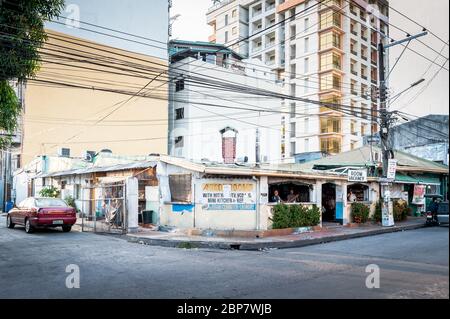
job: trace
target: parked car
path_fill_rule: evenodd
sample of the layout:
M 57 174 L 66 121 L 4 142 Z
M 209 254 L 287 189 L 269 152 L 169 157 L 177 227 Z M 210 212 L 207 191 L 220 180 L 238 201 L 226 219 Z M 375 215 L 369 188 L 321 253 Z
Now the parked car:
M 7 213 L 7 227 L 11 229 L 15 227 L 15 225 L 24 225 L 26 233 L 32 233 L 37 228 L 51 228 L 62 227 L 63 232 L 70 232 L 72 227 L 76 222 L 76 210 L 68 205 L 64 200 L 52 198 L 40 198 L 30 197 L 20 203 Z
M 433 202 L 428 209 L 426 214 L 427 218 L 426 224 L 429 226 L 436 226 L 445 224 L 449 224 L 449 201 L 442 201 L 443 197 L 440 195 L 435 195 L 426 197 L 432 198 Z

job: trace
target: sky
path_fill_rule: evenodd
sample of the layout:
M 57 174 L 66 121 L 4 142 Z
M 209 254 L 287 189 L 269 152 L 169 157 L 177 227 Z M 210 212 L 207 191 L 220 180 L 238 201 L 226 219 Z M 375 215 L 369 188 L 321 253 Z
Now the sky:
M 443 69 L 438 73 L 440 66 L 435 65 L 407 49 L 393 71 L 390 80 L 390 95 L 394 96 L 408 87 L 419 79 L 423 78 L 427 81 L 408 91 L 391 105 L 391 110 L 398 110 L 418 116 L 429 114 L 449 114 L 449 72 Z M 207 41 L 208 37 L 212 32 L 212 28 L 206 24 L 206 13 L 212 2 L 211 0 L 173 0 L 174 6 L 171 12 L 172 16 L 180 14 L 173 26 L 173 38 L 187 40 L 194 40 Z M 427 28 L 447 42 L 449 37 L 449 0 L 391 0 L 390 5 Z M 423 29 L 392 11 L 390 23 L 412 34 L 420 33 Z M 409 47 L 441 65 L 447 60 L 438 54 L 417 41 L 413 41 Z M 441 54 L 448 58 L 450 48 L 431 34 L 420 39 L 438 52 L 444 49 Z M 404 47 L 399 46 L 390 50 L 390 60 L 392 66 L 401 53 Z M 391 37 L 397 40 L 404 37 L 404 33 L 391 27 Z M 449 69 L 449 62 L 444 66 Z M 430 81 L 435 76 L 434 80 Z
M 126 1 L 122 0 L 66 0 L 66 4 L 65 9 L 61 12 L 61 16 L 75 19 L 84 22 L 126 32 L 132 34 L 159 41 L 163 43 L 146 41 L 138 38 L 132 38 L 135 42 L 128 41 L 83 30 L 78 28 L 74 28 L 70 21 L 67 24 L 67 19 L 59 19 L 65 24 L 47 23 L 48 28 L 68 34 L 126 50 L 167 59 L 167 51 L 164 44 L 168 39 L 168 17 L 167 0 L 130 0 Z M 94 29 L 97 31 L 112 34 L 107 30 L 101 30 L 89 25 L 85 25 L 81 24 L 80 26 L 86 29 Z M 131 38 L 127 35 L 115 34 L 120 37 Z M 151 45 L 143 45 L 144 41 Z

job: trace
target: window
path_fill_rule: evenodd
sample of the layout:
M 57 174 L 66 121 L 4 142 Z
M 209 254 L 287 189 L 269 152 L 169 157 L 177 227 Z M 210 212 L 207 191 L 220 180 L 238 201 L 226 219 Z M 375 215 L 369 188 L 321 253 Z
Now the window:
M 304 80 L 304 93 L 308 93 L 309 91 L 309 80 L 310 79 L 306 78 Z
M 305 38 L 304 41 L 304 51 L 305 53 L 309 52 L 309 38 Z
M 306 18 L 304 21 L 304 31 L 307 31 L 309 28 L 309 18 Z
M 169 176 L 169 187 L 171 195 L 171 202 L 179 202 L 184 203 L 192 201 L 192 174 L 174 174 Z
M 322 30 L 334 26 L 340 28 L 341 26 L 341 14 L 337 12 L 331 11 L 327 11 L 329 12 L 322 13 L 320 16 L 320 29 Z
M 305 58 L 304 61 L 304 73 L 309 73 L 309 58 Z
M 227 30 L 225 33 L 225 43 L 227 43 L 229 39 L 229 34 Z
M 175 138 L 175 148 L 180 148 L 184 147 L 184 138 L 183 136 L 179 136 Z
M 320 88 L 322 91 L 325 90 L 332 90 L 330 89 L 340 90 L 341 86 L 341 80 L 340 76 L 337 75 L 332 73 L 329 73 L 321 75 L 320 80 Z
M 333 154 L 340 153 L 341 151 L 341 142 L 340 138 L 324 138 L 322 139 L 321 140 L 321 151 L 325 153 Z
M 334 52 L 329 52 L 321 55 L 320 62 L 320 70 L 323 71 L 331 69 L 334 69 L 341 70 L 341 56 L 338 54 Z
M 235 8 L 232 12 L 232 17 L 235 18 L 237 17 L 237 11 Z
M 185 84 L 184 79 L 180 80 L 179 80 L 175 82 L 176 86 L 176 92 L 177 92 L 181 91 L 185 89 Z
M 227 26 L 229 22 L 229 20 L 228 22 L 229 18 L 228 15 L 225 15 L 225 26 Z
M 336 133 L 341 133 L 341 121 L 339 118 L 333 117 L 329 117 L 331 118 L 323 117 L 325 118 L 321 118 L 321 134 Z
M 176 120 L 179 120 L 184 119 L 184 108 L 178 108 L 180 109 L 176 109 Z
M 237 27 L 233 27 L 232 30 L 232 34 L 235 35 L 237 34 Z
M 310 122 L 309 118 L 305 118 L 304 121 L 304 133 L 307 134 L 309 133 L 310 129 Z
M 351 129 L 351 134 L 353 135 L 357 135 L 356 126 L 356 121 L 353 121 L 352 119 L 350 127 Z
M 294 142 L 292 142 L 290 143 L 291 147 L 291 151 L 290 156 L 293 157 L 296 153 L 296 143 Z
M 40 198 L 35 200 L 36 207 L 40 208 L 45 207 L 68 207 L 67 203 L 64 201 L 60 199 L 52 198 Z
M 324 50 L 332 48 L 336 48 L 340 49 L 341 47 L 341 37 L 338 33 L 334 32 L 326 32 L 328 33 L 323 33 L 320 37 L 320 50 Z

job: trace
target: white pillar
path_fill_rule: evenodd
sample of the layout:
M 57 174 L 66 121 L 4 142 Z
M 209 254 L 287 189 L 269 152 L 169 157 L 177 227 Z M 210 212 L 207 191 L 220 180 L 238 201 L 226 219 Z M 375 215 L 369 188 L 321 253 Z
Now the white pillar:
M 138 179 L 133 177 L 126 178 L 126 210 L 128 226 L 128 233 L 137 233 L 139 225 L 138 224 Z
M 324 183 L 325 182 L 320 181 L 316 181 L 316 185 L 315 183 L 314 188 L 315 199 L 314 197 L 315 202 L 321 213 L 320 216 L 320 226 L 322 226 L 322 187 Z

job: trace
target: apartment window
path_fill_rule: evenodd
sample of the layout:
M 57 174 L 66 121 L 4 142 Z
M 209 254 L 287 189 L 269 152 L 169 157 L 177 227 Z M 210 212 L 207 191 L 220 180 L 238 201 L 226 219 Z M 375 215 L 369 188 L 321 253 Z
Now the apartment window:
M 366 104 L 361 104 L 361 114 L 364 119 L 368 119 L 369 117 L 369 110 Z
M 367 67 L 365 65 L 361 65 L 361 77 L 366 80 L 368 79 L 368 75 L 367 72 L 368 74 Z
M 361 57 L 363 60 L 367 60 L 368 58 L 368 48 L 366 46 L 362 45 L 361 46 Z
M 235 35 L 237 34 L 237 27 L 233 27 L 232 30 L 232 34 Z
M 309 18 L 306 18 L 304 21 L 304 31 L 307 31 L 309 28 Z
M 341 28 L 341 14 L 337 12 L 332 11 L 328 11 L 326 12 L 321 14 L 320 17 L 320 29 L 322 30 L 331 27 L 336 27 Z
M 309 134 L 310 130 L 310 120 L 309 118 L 305 118 L 304 121 L 304 134 Z
M 320 102 L 324 104 L 326 104 L 320 107 L 320 112 L 328 112 L 332 109 L 326 106 L 328 104 L 332 104 L 331 107 L 333 107 L 333 105 L 337 105 L 341 104 L 341 101 L 339 97 L 335 95 L 329 96 L 323 96 L 320 98 Z
M 304 51 L 305 53 L 309 52 L 309 38 L 305 38 L 304 41 Z
M 366 99 L 368 98 L 368 94 L 369 94 L 367 85 L 362 84 L 361 87 L 361 97 L 365 98 Z
M 357 28 L 356 30 L 357 26 L 357 23 L 353 20 L 351 20 L 350 25 L 350 30 L 352 34 L 357 35 L 358 35 Z
M 175 138 L 175 148 L 180 148 L 184 147 L 184 138 L 183 136 L 179 136 Z
M 296 77 L 296 64 L 292 64 L 290 68 L 290 79 L 295 79 Z
M 334 32 L 326 32 L 328 33 L 323 33 L 320 37 L 320 50 L 324 50 L 332 48 L 336 48 L 340 49 L 341 47 L 341 37 L 338 33 Z
M 352 39 L 350 43 L 350 50 L 352 54 L 357 56 L 358 55 L 357 50 L 357 44 L 356 40 L 354 40 Z
M 356 126 L 356 121 L 351 121 L 350 128 L 352 136 L 353 135 L 357 135 Z
M 334 52 L 327 52 L 329 53 L 325 53 L 320 56 L 320 70 L 323 71 L 331 69 L 334 69 L 341 70 L 341 56 L 338 54 Z
M 227 26 L 229 22 L 229 18 L 228 15 L 229 14 L 225 15 L 225 26 Z
M 232 12 L 232 17 L 235 18 L 237 17 L 237 11 L 235 8 Z
M 304 80 L 304 92 L 305 94 L 309 92 L 309 80 L 310 79 L 306 78 Z
M 184 119 L 184 108 L 178 108 L 180 109 L 176 109 L 176 120 L 179 120 Z
M 351 94 L 356 95 L 357 95 L 357 91 L 356 86 L 357 88 L 357 82 L 355 80 L 351 80 L 351 84 L 350 86 L 351 90 Z
M 325 90 L 332 90 L 330 89 L 340 90 L 341 86 L 341 80 L 340 76 L 332 73 L 329 73 L 321 75 L 320 80 L 320 88 L 322 91 Z
M 293 138 L 296 136 L 296 122 L 292 122 L 290 125 L 290 137 Z
M 291 147 L 291 151 L 290 156 L 293 157 L 296 153 L 296 143 L 294 142 L 292 142 L 290 143 Z
M 324 117 L 326 118 L 321 118 L 321 134 L 337 133 L 341 133 L 341 119 L 336 117 L 332 117 L 328 118 Z
M 176 93 L 177 92 L 181 91 L 185 89 L 185 83 L 184 79 L 182 79 L 175 82 L 176 89 Z
M 350 65 L 351 73 L 356 76 L 358 75 L 357 68 L 357 62 L 355 60 L 351 60 L 350 63 Z
M 227 30 L 225 33 L 225 43 L 227 43 L 229 39 L 229 35 Z
M 361 136 L 366 136 L 367 130 L 366 126 L 368 125 L 365 124 L 361 124 Z
M 368 37 L 368 30 L 367 28 L 362 26 L 361 29 L 361 38 L 365 41 L 367 41 Z
M 309 73 L 309 58 L 305 58 L 304 61 L 304 73 Z
M 324 138 L 322 139 L 321 140 L 321 151 L 325 153 L 334 154 L 340 153 L 341 151 L 341 142 L 340 138 Z

